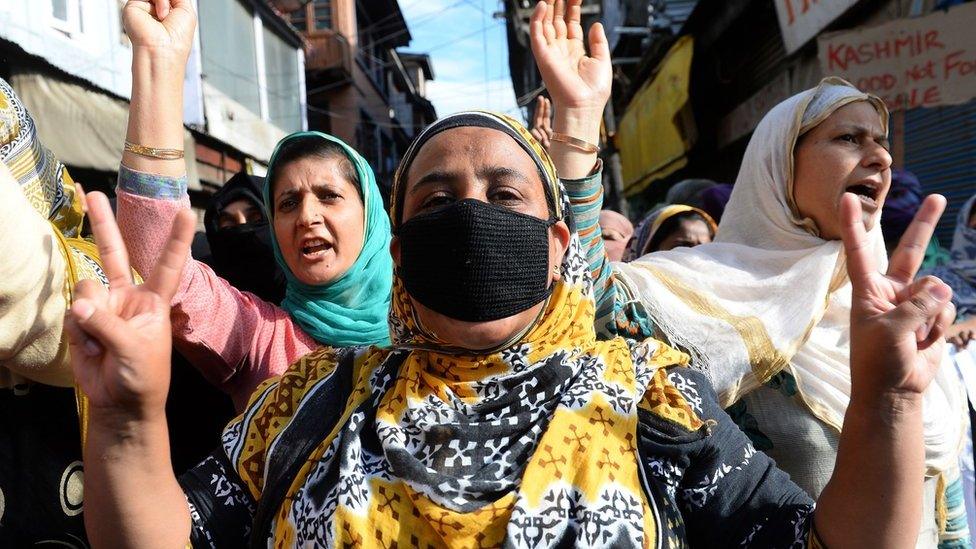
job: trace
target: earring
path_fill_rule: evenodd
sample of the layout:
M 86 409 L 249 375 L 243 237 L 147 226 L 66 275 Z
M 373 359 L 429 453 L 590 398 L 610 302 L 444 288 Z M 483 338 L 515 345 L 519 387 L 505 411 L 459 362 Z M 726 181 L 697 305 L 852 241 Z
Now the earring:
M 561 266 L 557 264 L 558 265 L 554 265 L 553 270 L 553 274 L 558 278 L 561 274 Z

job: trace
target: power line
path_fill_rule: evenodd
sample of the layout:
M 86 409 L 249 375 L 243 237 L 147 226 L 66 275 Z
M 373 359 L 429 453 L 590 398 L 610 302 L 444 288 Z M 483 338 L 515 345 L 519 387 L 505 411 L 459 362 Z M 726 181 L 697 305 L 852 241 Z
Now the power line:
M 371 29 L 356 30 L 360 37 L 366 45 L 356 47 L 357 51 L 362 51 L 367 47 L 371 48 L 389 41 L 402 35 L 410 32 L 409 26 L 396 32 L 385 35 L 381 40 L 371 40 L 367 42 L 363 39 L 370 38 Z M 465 0 L 459 0 L 445 9 L 435 13 L 430 14 L 425 18 L 414 22 L 411 26 L 417 28 L 426 23 L 437 19 L 442 16 L 444 12 L 451 10 L 465 3 Z
M 360 117 L 353 117 L 349 115 L 340 114 L 329 109 L 325 109 L 309 105 L 308 108 L 311 111 L 329 115 L 331 117 L 347 120 L 354 120 L 361 121 Z M 369 123 L 376 126 L 393 129 L 399 128 L 401 129 L 420 126 L 417 124 L 406 125 L 388 122 L 377 121 L 371 117 Z
M 485 71 L 484 80 L 480 85 L 484 88 L 486 107 L 490 100 L 490 95 L 495 91 L 502 91 L 507 89 L 507 85 L 495 86 L 489 86 L 489 82 L 494 81 L 488 76 L 487 49 L 487 34 L 489 29 L 503 23 L 490 23 L 477 30 L 441 43 L 427 50 L 428 53 L 439 50 L 471 37 L 479 33 L 483 34 L 483 54 L 485 62 Z M 206 61 L 219 70 L 258 87 L 258 81 L 254 75 L 239 73 L 209 56 L 205 56 Z M 269 85 L 265 87 L 268 95 L 276 99 L 292 101 L 297 98 L 297 94 L 279 93 Z M 343 81 L 307 90 L 309 96 L 348 84 Z M 364 52 L 365 56 L 372 58 L 379 66 L 375 68 L 386 69 L 395 63 L 391 61 L 387 62 L 368 53 Z M 308 109 L 314 112 L 321 112 L 332 115 L 342 116 L 332 111 L 324 110 L 312 105 L 307 105 Z M 443 100 L 468 94 L 465 92 L 456 92 L 440 96 L 437 100 Z M 390 104 L 385 102 L 381 104 L 362 104 L 359 106 L 389 108 Z M 451 6 L 452 8 L 465 3 L 477 7 L 472 0 L 460 0 Z M 279 72 L 266 72 L 266 76 L 278 76 L 288 74 L 284 71 Z M 442 12 L 428 16 L 427 21 L 439 18 Z M 464 86 L 460 89 L 466 89 L 480 84 L 473 83 Z M 488 14 L 481 6 L 482 15 Z M 505 75 L 500 75 L 496 79 L 501 79 Z M 260 94 L 248 94 L 247 97 Z M 391 124 L 390 127 L 399 125 Z
M 482 35 L 483 43 L 484 85 L 485 83 L 485 103 L 488 104 L 488 91 L 487 91 L 489 67 L 488 66 L 488 28 L 487 24 L 488 18 L 488 14 L 483 5 L 484 0 L 481 0 L 482 20 L 485 25 Z
M 427 48 L 425 52 L 427 53 L 438 50 L 451 45 L 455 43 L 480 33 L 492 27 L 496 27 L 505 23 L 492 23 L 483 28 L 467 34 L 452 40 L 448 41 L 438 45 L 431 48 Z
M 496 27 L 505 23 L 491 23 L 486 27 L 437 45 L 431 48 L 426 49 L 424 53 L 428 53 L 447 47 L 484 31 L 494 26 Z M 317 94 L 347 85 L 348 81 L 339 81 L 328 84 L 307 90 L 307 95 Z M 385 69 L 394 64 L 393 62 L 383 62 L 379 68 Z
M 502 79 L 504 75 L 500 75 L 497 77 L 489 80 L 487 83 L 478 81 L 460 85 L 454 88 L 454 93 L 456 94 L 473 93 L 466 91 L 459 91 L 462 90 L 470 90 L 474 88 L 486 87 L 490 89 L 510 89 L 511 85 L 508 81 L 503 81 Z M 450 85 L 450 82 L 444 81 L 433 81 L 437 84 L 444 85 Z
M 428 13 L 414 21 L 408 23 L 408 27 L 416 28 L 427 22 L 437 19 L 446 12 L 470 1 L 471 0 L 460 0 L 444 8 Z M 384 24 L 389 20 L 396 17 L 396 12 L 385 16 L 374 22 L 360 29 L 359 32 L 368 32 L 373 30 Z M 404 20 L 406 23 L 406 8 L 402 8 L 400 13 L 404 15 Z M 359 1 L 356 2 L 362 7 Z

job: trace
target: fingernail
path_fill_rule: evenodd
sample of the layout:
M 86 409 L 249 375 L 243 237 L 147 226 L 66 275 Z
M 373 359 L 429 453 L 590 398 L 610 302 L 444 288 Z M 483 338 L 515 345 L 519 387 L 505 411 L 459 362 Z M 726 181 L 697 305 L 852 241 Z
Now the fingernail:
M 98 343 L 91 339 L 87 339 L 85 343 L 85 349 L 86 353 L 90 356 L 96 356 L 102 353 L 102 348 Z
M 88 300 L 77 300 L 72 307 L 73 313 L 81 320 L 88 320 L 94 312 L 94 307 Z
M 952 291 L 950 287 L 943 283 L 939 283 L 931 289 L 932 295 L 936 298 L 941 301 L 948 301 L 952 295 Z

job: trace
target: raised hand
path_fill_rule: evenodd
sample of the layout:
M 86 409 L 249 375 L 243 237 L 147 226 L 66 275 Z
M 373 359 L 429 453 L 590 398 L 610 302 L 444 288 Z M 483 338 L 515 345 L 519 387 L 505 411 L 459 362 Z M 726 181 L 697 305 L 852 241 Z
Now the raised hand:
M 953 321 L 956 312 L 950 302 L 952 290 L 934 276 L 914 280 L 922 261 L 925 250 L 946 204 L 944 197 L 934 195 L 926 198 L 892 256 L 886 274 L 879 273 L 863 224 L 860 203 L 855 195 L 847 193 L 841 202 L 842 232 L 847 261 L 847 268 L 853 287 L 851 322 L 851 349 L 852 395 L 876 396 L 881 395 L 920 394 L 928 387 L 942 360 L 945 330 Z
M 530 132 L 542 146 L 548 150 L 550 147 L 550 141 L 553 131 L 551 124 L 551 116 L 552 108 L 550 100 L 542 95 L 538 95 L 536 102 L 536 106 L 534 114 L 533 123 Z
M 589 56 L 583 40 L 584 34 L 581 24 L 581 0 L 548 0 L 539 2 L 530 20 L 531 45 L 536 62 L 553 102 L 557 108 L 580 108 L 595 109 L 601 113 L 610 95 L 612 83 L 612 68 L 608 42 L 601 23 L 595 23 L 588 32 Z
M 170 327 L 170 302 L 178 287 L 181 272 L 188 256 L 194 228 L 194 217 L 187 209 L 174 219 L 169 241 L 153 272 L 143 285 L 137 286 L 133 283 L 126 250 L 106 196 L 100 193 L 91 193 L 87 198 L 88 212 L 104 269 L 109 281 L 109 289 L 92 280 L 82 280 L 75 286 L 75 299 L 67 315 L 65 326 L 68 331 L 72 366 L 76 380 L 89 399 L 93 411 L 104 411 L 138 417 L 163 410 L 169 385 L 171 344 Z
M 163 50 L 186 57 L 191 49 L 196 21 L 196 17 L 190 0 L 128 0 L 123 8 L 123 23 L 127 34 L 134 47 L 144 47 Z

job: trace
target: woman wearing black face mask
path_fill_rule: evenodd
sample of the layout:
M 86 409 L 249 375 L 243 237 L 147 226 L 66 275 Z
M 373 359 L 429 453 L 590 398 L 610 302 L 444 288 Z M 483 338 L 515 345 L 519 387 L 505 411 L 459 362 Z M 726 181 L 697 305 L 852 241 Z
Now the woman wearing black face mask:
M 110 293 L 88 286 L 81 288 L 71 316 L 74 366 L 94 408 L 87 452 L 112 459 L 89 459 L 86 514 L 93 541 L 108 546 L 199 543 L 232 546 L 252 545 L 329 546 L 507 546 L 656 546 L 669 539 L 702 547 L 818 545 L 815 528 L 830 546 L 913 546 L 918 524 L 922 463 L 920 395 L 937 364 L 916 344 L 915 331 L 930 321 L 940 329 L 947 297 L 936 287 L 909 288 L 911 299 L 895 302 L 889 281 L 873 273 L 856 223 L 848 223 L 849 261 L 861 298 L 852 320 L 856 344 L 874 344 L 870 352 L 851 354 L 857 384 L 834 475 L 816 507 L 765 455 L 756 452 L 720 408 L 705 376 L 685 368 L 687 357 L 656 341 L 595 340 L 592 286 L 567 198 L 546 151 L 516 122 L 499 114 L 472 112 L 449 116 L 426 129 L 409 149 L 395 179 L 391 216 L 396 236 L 391 248 L 397 266 L 391 315 L 392 348 L 323 349 L 310 354 L 253 396 L 249 409 L 224 432 L 223 447 L 177 483 L 166 461 L 159 409 L 165 387 L 167 300 L 177 286 L 192 220 L 181 214 L 157 271 L 138 289 L 120 282 Z M 551 90 L 593 80 L 579 68 L 587 66 L 609 83 L 610 55 L 600 26 L 591 32 L 591 57 L 583 56 L 578 0 L 567 8 L 539 3 L 532 21 L 534 52 Z M 125 265 L 123 248 L 103 205 L 93 204 L 96 232 L 114 270 Z M 585 176 L 596 156 L 580 154 L 576 172 L 566 156 L 559 160 L 566 176 Z M 439 280 L 455 300 L 434 296 L 424 278 Z M 576 120 L 599 129 L 600 108 Z M 856 203 L 845 203 L 846 220 L 857 220 Z M 466 292 L 454 287 L 453 277 L 477 285 Z
M 211 253 L 211 262 L 216 274 L 225 279 L 241 291 L 248 291 L 269 302 L 279 304 L 285 293 L 285 277 L 275 259 L 271 242 L 272 235 L 261 196 L 265 182 L 264 178 L 240 172 L 227 181 L 212 197 L 204 216 L 204 224 Z

